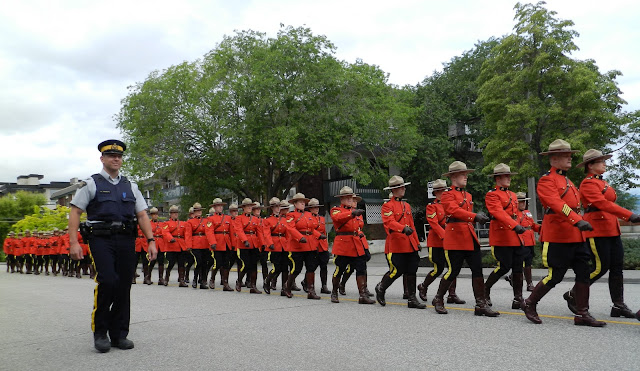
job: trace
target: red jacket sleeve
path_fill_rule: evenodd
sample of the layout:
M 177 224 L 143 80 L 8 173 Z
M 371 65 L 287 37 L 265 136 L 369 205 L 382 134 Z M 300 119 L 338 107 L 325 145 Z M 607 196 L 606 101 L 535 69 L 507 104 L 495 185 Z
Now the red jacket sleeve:
M 518 225 L 517 221 L 516 221 L 504 210 L 500 195 L 495 191 L 491 192 L 488 192 L 485 197 L 485 204 L 489 213 L 490 213 L 493 218 L 500 222 L 505 226 L 512 230 Z
M 587 202 L 602 211 L 604 211 L 614 215 L 619 218 L 627 221 L 632 214 L 632 212 L 616 204 L 615 202 L 607 200 L 602 192 L 602 186 L 595 181 L 583 181 L 580 188 L 580 193 Z
M 437 214 L 437 207 L 433 204 L 429 204 L 426 208 L 426 212 L 427 220 L 430 226 L 430 230 L 437 234 L 439 238 L 444 239 L 445 231 L 442 227 L 439 222 L 439 218 Z
M 556 214 L 566 217 L 571 224 L 574 225 L 580 221 L 583 220 L 581 216 L 571 209 L 562 199 L 558 193 L 558 189 L 555 181 L 552 176 L 542 176 L 538 182 L 537 191 L 538 195 L 542 203 L 550 208 Z M 568 215 L 563 211 L 570 210 Z M 570 208 L 568 210 L 564 207 Z

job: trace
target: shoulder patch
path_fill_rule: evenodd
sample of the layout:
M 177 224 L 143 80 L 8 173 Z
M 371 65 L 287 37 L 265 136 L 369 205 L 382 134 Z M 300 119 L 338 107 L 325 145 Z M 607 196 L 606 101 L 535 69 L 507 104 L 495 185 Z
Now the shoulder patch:
M 342 211 L 339 209 L 335 209 L 332 213 L 332 215 L 334 215 L 339 213 Z
M 212 225 L 212 222 L 208 222 L 206 226 L 209 227 L 213 226 Z
M 293 217 L 289 219 L 288 218 L 287 223 L 289 223 L 295 219 Z
M 393 211 L 389 211 L 389 212 L 383 214 L 386 216 L 391 216 L 393 213 Z
M 437 214 L 437 212 L 435 212 L 426 216 L 429 218 L 435 218 L 435 217 Z
M 162 228 L 165 229 L 169 228 L 168 227 L 168 225 L 166 225 Z

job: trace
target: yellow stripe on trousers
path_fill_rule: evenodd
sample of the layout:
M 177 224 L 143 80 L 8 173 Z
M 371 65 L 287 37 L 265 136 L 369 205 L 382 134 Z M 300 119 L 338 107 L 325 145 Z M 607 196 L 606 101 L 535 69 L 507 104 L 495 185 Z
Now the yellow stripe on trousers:
M 448 250 L 445 250 L 445 256 L 447 263 L 448 267 L 448 271 L 447 272 L 444 276 L 443 279 L 448 280 L 451 274 L 452 270 L 452 268 L 448 253 Z
M 436 262 L 433 261 L 433 248 L 431 247 L 428 248 L 429 255 L 429 259 L 433 265 L 434 268 L 430 274 L 433 278 L 434 277 L 439 273 L 439 268 Z
M 594 238 L 588 238 L 589 245 L 594 257 L 595 261 L 595 267 L 594 271 L 590 273 L 590 279 L 592 279 L 597 276 L 601 272 L 602 268 L 602 263 L 596 247 L 595 240 Z
M 553 269 L 549 266 L 548 261 L 548 254 L 549 242 L 545 242 L 543 243 L 542 256 L 542 261 L 544 266 L 548 268 L 548 274 L 542 281 L 545 285 L 552 279 L 553 271 Z
M 491 252 L 493 257 L 496 261 L 497 263 L 497 267 L 492 271 L 495 273 L 497 273 L 500 269 L 500 261 L 496 258 L 495 251 L 495 246 L 491 246 Z
M 294 274 L 293 273 L 295 270 L 295 262 L 293 258 L 292 257 L 292 252 L 289 252 L 288 257 L 289 259 L 292 263 L 292 268 L 290 272 L 290 274 Z
M 244 272 L 245 264 L 243 260 L 241 258 L 241 249 L 237 249 L 237 255 L 238 259 L 242 262 L 242 267 L 240 268 L 240 272 Z
M 387 256 L 387 258 L 390 270 L 390 274 L 389 276 L 390 278 L 394 278 L 397 274 L 397 268 L 393 265 L 392 260 L 392 253 L 388 253 Z
M 213 270 L 217 269 L 217 260 L 216 260 L 214 255 L 214 251 L 211 251 L 211 256 L 213 260 L 213 264 L 211 269 Z
M 91 324 L 92 332 L 96 333 L 95 332 L 95 313 L 97 309 L 97 304 L 98 290 L 99 284 L 97 280 L 98 274 L 98 272 L 94 261 L 93 256 L 90 251 L 90 245 L 89 247 L 89 251 L 92 262 L 95 272 L 94 281 L 96 285 L 94 289 L 94 298 L 93 309 L 91 315 Z

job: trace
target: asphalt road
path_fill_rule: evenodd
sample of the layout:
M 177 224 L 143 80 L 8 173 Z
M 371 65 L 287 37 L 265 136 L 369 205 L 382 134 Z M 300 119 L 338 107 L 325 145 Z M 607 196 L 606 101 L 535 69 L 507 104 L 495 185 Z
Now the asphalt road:
M 459 278 L 458 294 L 469 303 L 458 306 L 448 305 L 449 315 L 437 315 L 430 305 L 426 310 L 408 309 L 402 297 L 402 281 L 396 281 L 387 292 L 387 306 L 357 304 L 357 291 L 354 277 L 347 285 L 347 296 L 342 296 L 340 304 L 331 304 L 327 295 L 317 302 L 298 295 L 291 299 L 280 297 L 279 292 L 266 295 L 182 288 L 174 281 L 168 287 L 138 284 L 132 287 L 132 311 L 130 339 L 135 342 L 135 348 L 127 351 L 112 349 L 110 353 L 101 354 L 94 351 L 90 326 L 94 282 L 86 277 L 79 279 L 62 277 L 7 274 L 2 264 L 0 274 L 0 369 L 71 370 L 92 369 L 96 370 L 221 369 L 245 370 L 428 369 L 500 370 L 527 369 L 566 370 L 640 370 L 640 322 L 634 319 L 614 319 L 609 317 L 610 304 L 606 280 L 592 286 L 591 312 L 597 319 L 610 321 L 605 328 L 576 327 L 561 295 L 572 286 L 567 279 L 544 298 L 537 308 L 544 322 L 541 326 L 530 323 L 521 312 L 510 309 L 511 289 L 503 280 L 492 291 L 493 307 L 503 313 L 498 319 L 473 316 L 473 300 L 470 278 Z M 626 284 L 627 304 L 636 311 L 640 306 L 640 284 Z M 370 268 L 369 284 L 371 291 L 386 269 L 375 261 Z M 420 274 L 424 276 L 428 269 L 420 267 Z M 434 288 L 428 293 L 431 301 Z

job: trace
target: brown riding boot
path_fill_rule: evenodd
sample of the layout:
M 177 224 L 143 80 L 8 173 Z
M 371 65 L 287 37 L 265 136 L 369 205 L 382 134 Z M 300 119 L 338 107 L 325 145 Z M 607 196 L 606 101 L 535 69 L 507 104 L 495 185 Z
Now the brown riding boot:
M 241 271 L 238 271 L 238 276 L 236 282 L 235 290 L 240 293 L 243 286 L 243 279 L 245 275 L 245 273 Z
M 287 270 L 283 270 L 285 271 L 281 272 L 281 292 L 280 296 L 289 296 L 286 294 L 287 288 L 287 283 L 289 275 L 289 273 Z
M 215 280 L 218 270 L 217 268 L 212 268 L 211 271 L 211 276 L 208 284 L 210 289 L 215 289 Z M 222 276 L 222 273 L 221 274 Z
M 492 303 L 490 297 L 490 291 L 492 287 L 500 278 L 500 276 L 493 271 L 492 271 L 484 284 L 484 296 L 486 303 L 488 306 L 492 306 Z
M 148 266 L 145 264 L 143 264 L 143 284 L 151 285 L 152 283 L 150 279 L 150 276 Z
M 321 270 L 320 272 L 321 284 L 321 288 L 320 292 L 323 294 L 329 294 L 332 292 L 328 289 L 327 285 L 328 273 L 326 270 Z
M 230 271 L 231 270 L 227 268 L 223 268 L 221 271 L 221 277 L 223 289 L 223 291 L 234 291 L 234 289 L 230 287 L 228 281 Z
M 273 274 L 270 272 L 269 272 L 263 282 L 263 290 L 265 293 L 270 294 L 271 288 L 271 284 L 270 284 Z
M 339 303 L 338 295 L 338 291 L 340 286 L 340 277 L 338 277 L 332 276 L 332 282 L 331 301 L 333 303 Z
M 82 278 L 81 275 L 81 268 L 79 265 L 76 269 L 76 278 L 80 279 Z M 134 279 L 135 281 L 135 276 Z
M 386 306 L 386 302 L 385 298 L 386 290 L 397 278 L 397 275 L 395 278 L 391 278 L 388 271 L 382 278 L 380 282 L 375 286 L 376 298 L 377 302 L 382 306 Z
M 375 301 L 369 298 L 369 297 L 365 291 L 366 285 L 366 276 L 362 275 L 363 276 L 357 276 L 356 274 L 356 280 L 359 293 L 359 297 L 358 302 L 360 304 L 375 304 Z M 332 302 L 333 300 L 334 295 L 332 293 Z M 335 296 L 335 297 L 337 301 L 337 292 Z
M 270 289 L 272 290 L 276 290 L 277 288 L 277 281 L 278 275 L 276 274 L 275 273 L 270 281 Z M 284 273 L 283 271 L 282 276 L 284 278 Z M 286 281 L 286 279 L 282 279 L 284 280 L 282 281 Z
M 426 305 L 422 303 L 417 299 L 415 294 L 416 292 L 416 282 L 417 278 L 414 274 L 407 277 L 408 301 L 408 308 L 426 309 Z
M 283 290 L 284 293 L 287 298 L 292 298 L 293 294 L 292 293 L 292 288 L 295 283 L 295 278 L 296 280 L 297 275 L 291 274 L 289 274 L 287 278 L 285 286 Z
M 537 311 L 537 303 L 552 289 L 540 281 L 536 286 L 531 294 L 528 298 L 524 300 L 521 308 L 524 312 L 526 317 L 531 321 L 536 324 L 541 324 L 542 322 L 539 317 Z
M 482 277 L 476 277 L 472 279 L 472 284 L 475 300 L 476 298 L 476 305 L 474 309 L 474 315 L 479 316 L 496 317 L 500 315 L 500 313 L 492 310 L 487 303 L 484 293 L 486 292 L 485 289 L 484 281 Z
M 163 285 L 164 287 L 164 265 L 162 264 L 158 264 L 158 285 Z
M 458 297 L 456 293 L 457 279 L 457 278 L 452 281 L 452 282 L 448 290 L 447 303 L 452 304 L 466 304 L 466 301 L 463 300 Z
M 572 313 L 577 314 L 577 305 L 574 292 L 575 288 L 575 286 L 569 291 L 568 291 L 563 294 L 563 298 L 567 301 L 567 306 Z
M 375 295 L 369 291 L 368 288 L 368 276 L 365 270 L 365 294 L 366 292 L 367 296 L 372 297 Z
M 406 300 L 409 298 L 408 289 L 407 280 L 407 276 L 403 274 L 403 287 L 404 291 L 403 296 L 402 298 Z
M 431 275 L 432 274 L 427 274 L 423 282 L 418 285 L 417 287 L 420 299 L 423 301 L 427 301 L 428 300 L 427 295 L 427 291 L 430 284 L 434 281 L 436 277 Z
M 170 277 L 170 271 L 168 268 L 166 271 L 166 275 L 163 281 L 163 285 L 166 286 L 168 286 Z
M 608 282 L 609 286 L 610 294 L 613 304 L 610 314 L 611 317 L 616 317 L 635 318 L 635 314 L 628 307 L 624 302 L 624 295 L 623 276 L 609 276 Z
M 315 289 L 315 273 L 313 272 L 307 272 L 305 276 L 306 285 L 308 294 L 307 299 L 319 300 L 321 298 L 316 294 Z
M 440 282 L 437 292 L 432 301 L 432 305 L 434 306 L 435 311 L 439 314 L 447 314 L 448 312 L 444 305 L 444 295 L 447 291 L 452 283 L 452 281 L 447 280 L 443 278 Z
M 262 290 L 261 292 L 256 286 L 257 282 L 257 276 L 258 272 L 256 271 L 252 271 L 250 277 L 250 293 L 253 294 L 262 294 Z
M 179 287 L 188 287 L 188 285 L 185 281 L 185 268 L 183 267 L 178 267 L 178 275 Z
M 577 307 L 578 314 L 574 318 L 574 324 L 580 326 L 602 327 L 606 325 L 606 323 L 601 321 L 597 321 L 594 317 L 592 317 L 588 311 L 589 305 L 589 292 L 590 288 L 588 283 L 576 282 L 574 286 L 574 290 Z
M 534 287 L 532 283 L 532 268 L 530 267 L 524 267 L 524 271 L 523 271 L 526 282 L 527 287 L 526 290 L 530 292 L 533 291 Z
M 512 284 L 514 297 L 511 308 L 514 309 L 521 309 L 524 300 L 522 296 L 523 282 L 523 273 L 512 273 Z
M 352 274 L 353 273 L 353 269 L 350 268 L 349 270 L 346 270 L 343 274 L 341 281 L 340 280 L 339 293 L 341 295 L 346 295 L 346 283 Z

